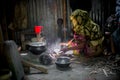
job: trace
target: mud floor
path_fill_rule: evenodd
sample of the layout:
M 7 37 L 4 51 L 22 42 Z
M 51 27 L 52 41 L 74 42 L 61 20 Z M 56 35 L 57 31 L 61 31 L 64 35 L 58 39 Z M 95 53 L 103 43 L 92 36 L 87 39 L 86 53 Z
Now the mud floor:
M 44 66 L 47 70 L 48 68 L 48 74 L 40 73 L 38 72 L 41 72 L 35 69 L 31 68 L 30 74 L 29 74 L 26 76 L 30 79 L 28 80 L 120 80 L 119 75 L 120 71 L 119 73 L 119 69 L 116 63 L 115 65 L 114 62 L 115 61 L 107 60 L 106 57 L 98 57 L 96 58 L 88 59 L 83 61 L 79 61 L 76 59 L 72 61 L 70 67 L 67 69 L 60 69 L 56 67 L 56 64 L 53 64 L 48 66 Z

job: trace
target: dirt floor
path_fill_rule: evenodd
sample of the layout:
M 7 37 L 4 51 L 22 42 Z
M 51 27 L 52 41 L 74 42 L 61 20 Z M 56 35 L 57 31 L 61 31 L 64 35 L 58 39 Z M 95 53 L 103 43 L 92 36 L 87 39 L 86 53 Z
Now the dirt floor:
M 120 72 L 120 68 L 119 66 L 118 59 L 112 60 L 111 61 L 109 57 L 102 56 L 102 57 L 91 58 L 89 59 L 81 58 L 83 59 L 73 58 L 71 61 L 70 67 L 66 69 L 63 69 L 57 68 L 55 63 L 52 63 L 54 64 L 47 66 L 49 65 L 45 66 L 47 65 L 42 65 L 43 66 L 47 69 L 48 69 L 48 74 L 41 73 L 41 72 L 35 69 L 31 68 L 30 74 L 29 74 L 26 76 L 30 79 L 28 80 L 120 80 L 119 76 Z M 41 65 L 37 65 L 40 66 L 41 66 Z

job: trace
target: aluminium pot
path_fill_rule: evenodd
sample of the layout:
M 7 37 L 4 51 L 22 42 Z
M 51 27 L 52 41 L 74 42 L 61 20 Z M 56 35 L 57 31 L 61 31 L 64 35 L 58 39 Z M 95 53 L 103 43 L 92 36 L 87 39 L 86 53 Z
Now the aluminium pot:
M 26 45 L 26 49 L 30 51 L 32 54 L 39 55 L 46 51 L 46 43 L 44 42 L 31 42 Z
M 58 58 L 57 59 L 55 63 L 57 67 L 62 68 L 69 68 L 69 66 L 71 62 L 70 63 L 70 58 L 68 57 L 62 56 Z

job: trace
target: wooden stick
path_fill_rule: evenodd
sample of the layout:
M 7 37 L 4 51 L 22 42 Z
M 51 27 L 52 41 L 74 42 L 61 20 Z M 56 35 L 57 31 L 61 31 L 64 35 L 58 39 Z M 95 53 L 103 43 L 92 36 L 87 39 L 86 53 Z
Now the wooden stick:
M 47 69 L 46 69 L 43 67 L 38 66 L 32 63 L 25 60 L 22 60 L 23 65 L 31 67 L 39 70 L 47 74 L 48 73 Z
M 67 15 L 66 17 L 67 12 L 65 11 L 67 11 L 66 8 L 66 0 L 62 0 L 63 6 L 63 11 L 64 9 L 63 13 L 64 11 L 63 16 L 63 29 L 66 29 L 66 19 Z M 67 35 L 66 34 L 66 30 L 64 30 L 64 40 L 66 40 Z
M 112 37 L 110 37 L 110 41 L 112 53 L 115 54 L 115 48 L 114 43 Z
M 108 77 L 108 75 L 105 69 L 102 69 L 106 77 Z

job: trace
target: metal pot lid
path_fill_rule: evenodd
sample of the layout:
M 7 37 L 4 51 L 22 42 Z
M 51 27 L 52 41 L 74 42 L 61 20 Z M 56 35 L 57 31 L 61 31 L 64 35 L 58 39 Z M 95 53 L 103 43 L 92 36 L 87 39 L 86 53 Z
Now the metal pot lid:
M 58 58 L 57 57 L 56 63 L 59 64 L 69 64 L 70 62 L 70 58 L 68 57 L 63 56 Z
M 31 42 L 27 45 L 34 46 L 46 46 L 46 42 Z

